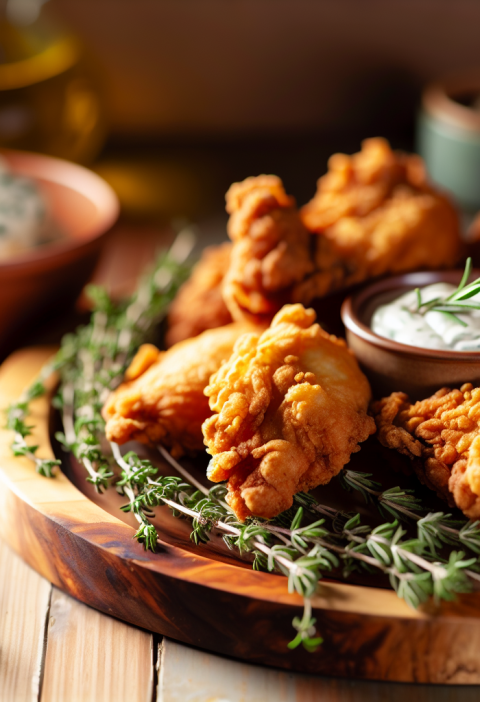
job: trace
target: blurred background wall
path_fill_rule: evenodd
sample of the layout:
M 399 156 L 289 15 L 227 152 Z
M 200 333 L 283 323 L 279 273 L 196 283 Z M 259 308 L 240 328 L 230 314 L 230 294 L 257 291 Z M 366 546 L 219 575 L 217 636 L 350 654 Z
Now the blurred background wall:
M 428 80 L 451 70 L 480 65 L 480 2 L 476 0 L 51 0 L 45 8 L 69 25 L 84 41 L 96 57 L 107 93 L 112 130 L 117 134 L 141 136 L 250 134 L 275 131 L 279 133 L 355 127 L 358 131 L 406 134 L 412 125 L 420 88 Z

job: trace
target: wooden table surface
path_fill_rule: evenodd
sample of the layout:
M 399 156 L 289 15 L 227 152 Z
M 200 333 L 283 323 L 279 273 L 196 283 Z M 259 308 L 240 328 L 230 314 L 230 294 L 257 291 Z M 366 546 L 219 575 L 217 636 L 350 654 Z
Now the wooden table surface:
M 191 648 L 131 626 L 96 611 L 64 594 L 26 565 L 4 542 L 0 541 L 0 702 L 317 702 L 404 702 L 406 696 L 410 702 L 473 702 L 480 698 L 480 688 L 475 686 L 450 686 L 380 683 L 323 678 L 293 674 L 246 664 Z
M 480 687 L 396 684 L 333 679 L 299 675 L 250 665 L 194 649 L 131 626 L 96 611 L 64 594 L 32 570 L 0 540 L 0 702 L 205 702 L 388 702 L 403 702 L 407 695 L 409 702 L 472 702 L 480 699 Z M 149 228 L 132 236 L 121 227 L 112 239 L 97 272 L 96 282 L 118 281 L 124 262 L 128 260 L 128 275 L 121 276 L 125 282 L 149 258 L 146 252 L 167 236 Z M 466 669 L 465 682 L 469 680 Z

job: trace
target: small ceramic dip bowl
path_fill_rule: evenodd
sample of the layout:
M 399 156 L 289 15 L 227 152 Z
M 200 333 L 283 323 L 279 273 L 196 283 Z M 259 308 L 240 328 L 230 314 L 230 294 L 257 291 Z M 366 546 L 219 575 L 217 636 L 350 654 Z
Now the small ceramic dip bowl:
M 445 386 L 458 387 L 467 382 L 480 382 L 480 352 L 429 349 L 404 344 L 376 334 L 370 327 L 373 314 L 379 306 L 391 302 L 410 290 L 441 282 L 458 285 L 462 277 L 462 271 L 442 271 L 403 274 L 374 282 L 344 300 L 341 311 L 342 320 L 346 328 L 347 341 L 368 378 L 375 398 L 383 397 L 395 391 L 407 392 L 411 400 L 423 399 Z M 479 277 L 479 271 L 473 271 L 470 280 Z

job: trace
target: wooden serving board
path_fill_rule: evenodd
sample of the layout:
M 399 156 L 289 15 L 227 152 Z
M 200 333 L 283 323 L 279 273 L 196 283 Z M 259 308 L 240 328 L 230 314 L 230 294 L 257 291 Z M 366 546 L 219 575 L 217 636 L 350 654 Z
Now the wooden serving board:
M 291 651 L 286 647 L 293 634 L 291 620 L 302 613 L 302 598 L 288 593 L 286 578 L 253 571 L 212 547 L 197 550 L 166 525 L 156 554 L 149 554 L 133 540 L 134 528 L 94 502 L 61 472 L 54 480 L 40 477 L 29 460 L 11 455 L 12 431 L 0 430 L 0 535 L 36 570 L 62 590 L 94 608 L 148 630 L 155 631 L 188 644 L 255 663 L 323 675 L 392 681 L 458 684 L 480 684 L 480 593 L 467 595 L 450 604 L 413 611 L 389 589 L 324 581 L 312 601 L 319 631 L 325 640 L 320 650 L 311 655 L 302 649 Z M 52 349 L 26 349 L 11 356 L 0 369 L 0 403 L 2 407 L 17 399 L 38 373 Z M 31 442 L 40 446 L 39 455 L 46 457 L 54 455 L 49 433 L 50 401 L 47 396 L 32 402 L 29 423 L 34 426 Z

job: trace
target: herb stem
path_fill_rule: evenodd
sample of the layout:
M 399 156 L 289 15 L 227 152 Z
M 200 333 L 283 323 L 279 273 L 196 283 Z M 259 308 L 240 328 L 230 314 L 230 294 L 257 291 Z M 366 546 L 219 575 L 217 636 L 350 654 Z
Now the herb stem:
M 171 455 L 160 443 L 157 447 L 158 450 L 162 456 L 182 477 L 192 483 L 197 489 L 205 495 L 209 495 L 209 490 L 192 475 L 174 458 Z
M 451 294 L 444 298 L 438 297 L 423 302 L 420 288 L 415 288 L 416 300 L 416 309 L 410 311 L 422 315 L 432 311 L 437 311 L 449 316 L 455 322 L 463 326 L 467 326 L 466 322 L 459 318 L 457 314 L 469 309 L 480 309 L 480 303 L 477 301 L 464 301 L 477 295 L 480 291 L 480 277 L 467 285 L 467 282 L 472 270 L 472 260 L 469 256 L 466 261 L 464 272 L 461 280 L 458 286 Z

